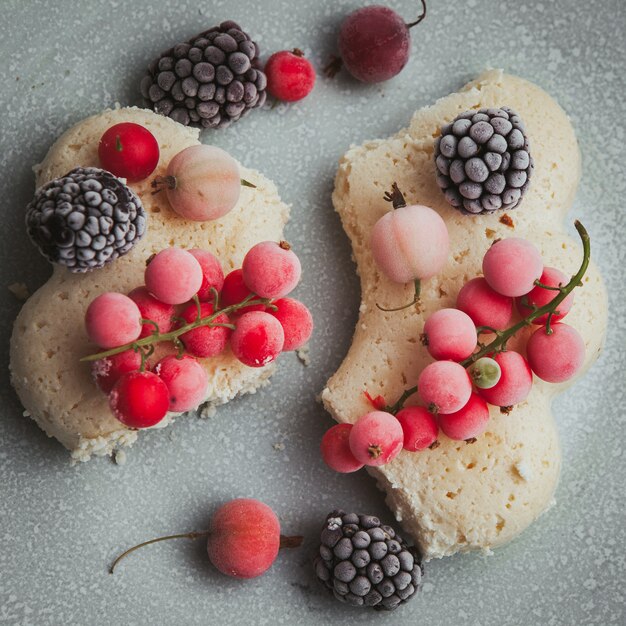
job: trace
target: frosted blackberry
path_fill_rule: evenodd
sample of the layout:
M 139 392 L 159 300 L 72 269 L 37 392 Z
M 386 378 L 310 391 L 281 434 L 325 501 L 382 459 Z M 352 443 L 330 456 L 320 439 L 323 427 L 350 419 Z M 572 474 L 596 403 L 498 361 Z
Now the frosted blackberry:
M 514 209 L 528 189 L 534 166 L 523 124 L 519 116 L 508 107 L 468 111 L 458 116 L 453 122 L 442 127 L 440 138 L 436 140 L 434 153 L 438 184 L 450 204 L 465 213 L 475 214 L 488 213 L 501 209 Z
M 359 515 L 338 510 L 328 515 L 321 533 L 321 545 L 313 564 L 317 577 L 339 601 L 355 606 L 364 606 L 382 610 L 392 610 L 410 599 L 420 587 L 423 573 L 418 552 L 415 548 L 409 547 L 393 528 L 382 524 L 377 517 L 369 515 Z
M 38 189 L 27 208 L 26 223 L 28 234 L 44 256 L 54 263 L 66 266 L 73 272 L 83 272 L 102 267 L 107 263 L 128 252 L 144 234 L 146 229 L 146 215 L 140 200 L 121 180 L 104 170 L 97 168 L 79 168 L 74 169 L 63 177 L 55 179 Z
M 164 52 L 151 63 L 141 83 L 141 91 L 146 102 L 155 112 L 168 116 L 181 124 L 209 128 L 222 128 L 241 118 L 255 108 L 261 107 L 266 99 L 266 77 L 259 67 L 259 47 L 235 22 L 226 21 Z

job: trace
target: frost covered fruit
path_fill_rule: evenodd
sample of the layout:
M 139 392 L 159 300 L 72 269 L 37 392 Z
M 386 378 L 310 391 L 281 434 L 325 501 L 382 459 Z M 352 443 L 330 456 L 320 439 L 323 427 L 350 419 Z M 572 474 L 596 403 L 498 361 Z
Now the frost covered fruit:
M 584 341 L 576 329 L 566 324 L 560 323 L 551 324 L 549 332 L 545 327 L 538 328 L 530 337 L 527 344 L 527 356 L 532 371 L 542 380 L 552 383 L 564 382 L 575 376 L 582 367 L 585 357 L 585 345 Z
M 285 335 L 281 323 L 274 317 L 268 313 L 260 311 L 253 311 L 241 315 L 236 321 L 236 327 L 231 336 L 231 349 L 236 358 L 249 367 L 262 367 L 274 361 L 283 349 Z
M 158 424 L 165 416 L 169 407 L 169 393 L 166 384 L 155 374 L 151 372 L 141 372 L 137 371 L 125 374 L 118 380 L 109 395 L 109 401 L 110 407 L 115 417 L 126 426 L 133 429 L 147 428 Z
M 351 473 L 360 469 L 364 466 L 364 463 L 356 459 L 350 448 L 349 439 L 353 424 L 344 423 L 342 424 L 337 424 L 326 431 L 321 441 L 320 450 L 324 461 L 328 467 L 340 473 Z
M 274 53 L 268 60 L 264 68 L 267 79 L 267 91 L 277 99 L 286 102 L 294 102 L 305 98 L 313 89 L 316 77 L 315 71 L 310 61 L 304 57 L 304 53 L 297 48 L 292 51 L 282 51 Z
M 404 435 L 401 424 L 395 416 L 385 411 L 373 411 L 362 416 L 356 421 L 349 434 L 349 444 L 351 452 L 358 461 L 369 466 L 380 466 L 390 462 L 399 454 L 403 447 Z

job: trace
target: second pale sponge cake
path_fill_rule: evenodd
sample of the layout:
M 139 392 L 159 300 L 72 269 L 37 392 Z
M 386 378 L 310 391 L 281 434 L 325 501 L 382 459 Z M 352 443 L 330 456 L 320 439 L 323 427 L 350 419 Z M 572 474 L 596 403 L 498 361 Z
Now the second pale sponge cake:
M 352 422 L 371 409 L 362 393 L 381 394 L 393 404 L 405 389 L 415 385 L 420 372 L 432 360 L 418 339 L 426 319 L 434 310 L 454 306 L 461 285 L 480 274 L 483 255 L 495 239 L 514 236 L 529 239 L 540 251 L 547 266 L 557 267 L 569 275 L 576 272 L 583 257 L 580 245 L 566 234 L 564 220 L 574 196 L 580 175 L 580 156 L 574 132 L 567 116 L 557 103 L 538 87 L 522 79 L 491 70 L 459 91 L 416 113 L 409 126 L 388 139 L 369 142 L 349 150 L 341 160 L 332 199 L 351 242 L 362 289 L 360 315 L 348 355 L 321 394 L 325 406 L 338 422 Z M 528 399 L 506 416 L 493 406 L 487 431 L 473 444 L 451 440 L 440 433 L 440 447 L 415 453 L 403 451 L 390 465 L 368 469 L 386 493 L 387 503 L 423 552 L 425 560 L 474 549 L 489 550 L 514 538 L 552 504 L 561 465 L 561 454 L 550 402 L 567 385 L 552 385 L 536 379 Z M 517 209 L 506 214 L 512 219 L 501 221 L 502 212 L 478 216 L 464 215 L 448 205 L 437 185 L 432 147 L 441 127 L 469 109 L 508 106 L 518 112 L 525 124 L 535 162 L 532 184 Z M 391 208 L 382 198 L 396 181 L 410 203 L 421 203 L 436 209 L 446 222 L 450 236 L 450 257 L 442 273 L 422 284 L 422 311 L 414 307 L 398 312 L 382 312 L 375 304 L 391 307 L 410 301 L 413 287 L 391 283 L 375 266 L 369 247 L 370 232 L 377 220 Z M 567 321 L 581 333 L 586 345 L 585 370 L 596 359 L 602 345 L 606 326 L 606 292 L 597 270 L 592 263 Z
M 107 396 L 98 390 L 91 378 L 89 365 L 78 360 L 94 351 L 86 336 L 83 320 L 88 303 L 99 294 L 108 291 L 127 292 L 142 284 L 146 259 L 168 246 L 208 249 L 219 258 L 226 273 L 241 266 L 244 255 L 254 244 L 264 240 L 280 241 L 289 213 L 288 207 L 280 200 L 274 184 L 255 170 L 242 168 L 242 176 L 255 185 L 255 189 L 243 188 L 238 204 L 230 213 L 217 221 L 191 222 L 183 219 L 173 212 L 164 193 L 152 194 L 149 181 L 155 176 L 163 175 L 171 158 L 186 147 L 197 144 L 199 131 L 184 127 L 169 119 L 139 108 L 125 108 L 104 112 L 79 123 L 60 137 L 37 170 L 37 187 L 79 166 L 99 166 L 97 151 L 100 137 L 109 127 L 121 122 L 133 122 L 143 125 L 156 137 L 160 147 L 160 162 L 152 177 L 131 187 L 140 197 L 148 215 L 147 233 L 129 253 L 103 268 L 84 274 L 73 274 L 63 267 L 55 267 L 51 278 L 25 304 L 16 321 L 11 341 L 11 362 L 12 382 L 27 412 L 48 435 L 55 437 L 71 451 L 74 460 L 86 460 L 92 455 L 110 454 L 114 448 L 134 442 L 138 432 L 127 428 L 114 418 L 109 408 Z M 274 363 L 258 369 L 245 366 L 228 351 L 214 358 L 200 360 L 210 376 L 206 400 L 215 404 L 225 403 L 240 394 L 253 392 L 265 383 L 274 370 Z

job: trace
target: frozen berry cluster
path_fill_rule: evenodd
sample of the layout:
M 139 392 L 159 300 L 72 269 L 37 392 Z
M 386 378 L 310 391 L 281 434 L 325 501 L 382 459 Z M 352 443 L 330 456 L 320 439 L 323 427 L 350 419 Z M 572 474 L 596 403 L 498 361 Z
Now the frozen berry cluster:
M 589 237 L 583 226 L 577 221 L 576 226 L 583 243 L 583 261 L 576 275 L 570 278 L 558 269 L 544 266 L 540 253 L 529 241 L 519 238 L 498 239 L 485 253 L 482 264 L 483 276 L 468 281 L 457 294 L 456 308 L 439 309 L 426 320 L 421 338 L 423 345 L 434 360 L 421 371 L 415 387 L 408 389 L 394 405 L 388 406 L 383 396 L 368 397 L 376 410 L 363 415 L 353 424 L 339 424 L 329 429 L 322 440 L 321 451 L 326 463 L 338 472 L 353 472 L 364 466 L 381 466 L 393 460 L 403 449 L 414 452 L 438 446 L 440 431 L 450 439 L 472 442 L 486 430 L 490 416 L 489 404 L 506 413 L 526 399 L 533 385 L 533 374 L 547 383 L 561 383 L 575 376 L 585 360 L 585 342 L 575 328 L 562 322 L 572 306 L 575 287 L 580 285 L 589 261 Z M 508 340 L 531 324 L 537 326 L 521 349 L 526 352 L 506 348 Z M 405 401 L 416 394 L 421 405 L 404 407 Z
M 85 324 L 89 339 L 104 351 L 84 359 L 92 362 L 93 377 L 100 388 L 109 395 L 109 403 L 116 418 L 130 428 L 143 428 L 153 426 L 162 420 L 168 411 L 183 412 L 195 408 L 205 399 L 208 382 L 207 372 L 197 359 L 218 356 L 229 347 L 236 358 L 248 367 L 262 367 L 274 361 L 281 352 L 301 348 L 309 339 L 313 329 L 312 315 L 304 304 L 287 296 L 299 282 L 301 271 L 299 259 L 286 242 L 277 243 L 268 241 L 253 246 L 245 256 L 242 267 L 224 276 L 220 261 L 208 251 L 196 249 L 188 251 L 172 247 L 163 250 L 150 259 L 145 271 L 145 284 L 126 294 L 110 292 L 101 294 L 92 301 L 86 311 Z M 152 365 L 150 359 L 156 346 L 170 341 L 175 350 Z

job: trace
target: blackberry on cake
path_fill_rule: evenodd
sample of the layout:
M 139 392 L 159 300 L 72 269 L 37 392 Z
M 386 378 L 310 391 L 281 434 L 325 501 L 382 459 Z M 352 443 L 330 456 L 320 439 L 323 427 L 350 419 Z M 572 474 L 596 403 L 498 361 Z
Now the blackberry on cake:
M 197 35 L 186 42 L 180 43 L 167 50 L 151 63 L 141 83 L 141 92 L 148 106 L 156 112 L 167 116 L 184 125 L 208 128 L 224 128 L 265 103 L 267 78 L 259 66 L 259 47 L 238 24 L 232 21 L 226 21 Z

